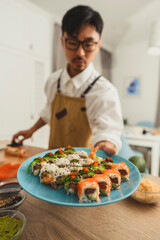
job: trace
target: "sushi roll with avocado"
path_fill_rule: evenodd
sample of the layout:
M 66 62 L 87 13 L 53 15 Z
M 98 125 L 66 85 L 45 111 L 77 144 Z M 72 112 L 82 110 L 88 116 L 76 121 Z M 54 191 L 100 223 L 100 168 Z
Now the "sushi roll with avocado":
M 128 167 L 124 162 L 119 162 L 121 163 L 115 163 L 111 165 L 111 169 L 116 169 L 120 172 L 121 176 L 121 180 L 124 181 L 128 181 L 129 179 L 129 173 L 130 169 Z
M 54 163 L 57 158 L 57 156 L 51 152 L 50 152 L 46 154 L 45 154 L 43 158 L 43 159 L 47 161 L 47 162 Z
M 41 168 L 42 164 L 42 162 L 45 160 L 43 158 L 40 157 L 36 158 L 29 164 L 28 169 L 29 174 L 31 169 L 31 173 L 36 176 L 38 176 L 40 173 Z
M 107 174 L 96 174 L 93 176 L 93 180 L 94 179 L 98 182 L 100 190 L 100 193 L 104 196 L 108 196 L 110 195 L 110 191 L 112 187 L 112 184 L 110 178 Z
M 96 174 L 101 174 L 106 168 L 97 161 L 95 161 L 88 167 L 91 171 L 92 169 L 95 173 Z
M 67 167 L 63 167 L 65 168 L 57 168 L 55 172 L 54 173 L 54 179 L 52 184 L 51 184 L 54 189 L 58 189 L 63 187 L 64 186 L 65 178 L 69 173 L 70 175 L 70 169 Z
M 119 189 L 121 188 L 120 183 L 121 185 L 121 177 L 120 172 L 116 169 L 106 169 L 108 170 L 104 170 L 103 173 L 103 174 L 107 174 L 110 178 L 112 183 L 112 189 Z
M 69 154 L 77 153 L 76 152 L 76 151 L 73 147 L 69 146 L 64 149 L 64 153 L 68 155 Z
M 99 192 L 99 186 L 96 180 L 92 178 L 88 178 L 78 182 L 78 194 L 79 202 L 94 202 L 92 201 L 98 202 L 100 201 L 99 194 L 100 190 Z
M 60 149 L 56 151 L 55 154 L 56 158 L 62 158 L 63 156 L 63 158 L 67 157 L 67 155 L 63 150 L 62 148 L 58 148 Z
M 67 194 L 72 194 L 72 195 L 77 193 L 78 189 L 78 182 L 82 180 L 82 177 L 78 176 L 76 172 L 74 172 L 70 174 L 65 177 L 64 184 L 64 188 L 67 192 Z
M 76 174 L 83 179 L 90 178 L 92 178 L 95 174 L 95 172 L 93 170 L 86 167 L 83 167 L 82 170 L 81 170 Z
M 104 166 L 106 170 L 107 169 L 111 169 L 111 165 L 113 164 L 113 159 L 109 157 L 104 158 L 106 159 L 101 160 L 100 164 Z

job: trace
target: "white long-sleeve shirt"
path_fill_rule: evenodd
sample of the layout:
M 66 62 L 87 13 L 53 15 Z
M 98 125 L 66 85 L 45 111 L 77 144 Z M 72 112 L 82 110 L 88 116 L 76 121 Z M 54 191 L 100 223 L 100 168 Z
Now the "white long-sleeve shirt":
M 123 128 L 123 123 L 120 103 L 118 94 L 116 89 L 105 77 L 100 77 L 91 89 L 85 96 L 86 112 L 91 130 L 93 135 L 92 140 L 92 144 L 94 145 L 99 142 L 105 140 L 112 142 L 116 147 L 118 153 L 121 147 L 121 143 L 120 136 L 122 132 Z M 94 68 L 92 62 L 86 69 L 79 74 L 72 78 L 69 75 L 66 68 L 62 71 L 62 69 L 55 72 L 51 75 L 46 83 L 45 87 L 45 91 L 47 98 L 47 102 L 40 114 L 40 116 L 46 123 L 50 124 L 51 113 L 50 111 L 53 100 L 57 91 L 57 81 L 60 76 L 61 72 L 62 72 L 61 79 L 61 84 L 60 88 L 62 94 L 72 97 L 80 97 L 81 95 L 92 82 L 100 75 Z

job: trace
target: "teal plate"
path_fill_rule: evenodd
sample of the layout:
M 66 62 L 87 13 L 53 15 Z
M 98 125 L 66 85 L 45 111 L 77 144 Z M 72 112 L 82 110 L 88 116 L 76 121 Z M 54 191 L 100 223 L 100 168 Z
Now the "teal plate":
M 141 176 L 137 168 L 132 163 L 125 159 L 117 155 L 113 155 L 111 156 L 115 164 L 116 163 L 121 162 L 125 162 L 130 169 L 130 175 L 129 173 L 130 181 L 126 181 L 121 183 L 121 189 L 117 190 L 111 190 L 111 194 L 107 197 L 108 196 L 100 196 L 102 201 L 98 202 L 84 203 L 79 203 L 78 198 L 76 195 L 67 195 L 65 190 L 63 189 L 54 190 L 51 186 L 41 183 L 39 177 L 28 173 L 28 167 L 31 162 L 34 158 L 39 157 L 43 157 L 46 153 L 51 152 L 55 153 L 54 152 L 58 149 L 54 149 L 49 151 L 43 152 L 33 156 L 22 163 L 18 170 L 17 177 L 19 183 L 24 190 L 33 196 L 37 198 L 51 203 L 68 206 L 79 207 L 87 207 L 104 205 L 113 203 L 124 199 L 128 197 L 137 190 L 138 187 L 140 183 L 141 177 Z M 100 150 L 97 151 L 97 156 L 104 158 L 108 156 L 104 151 Z M 79 150 L 83 150 L 90 154 L 91 149 L 87 148 L 74 148 L 78 151 Z

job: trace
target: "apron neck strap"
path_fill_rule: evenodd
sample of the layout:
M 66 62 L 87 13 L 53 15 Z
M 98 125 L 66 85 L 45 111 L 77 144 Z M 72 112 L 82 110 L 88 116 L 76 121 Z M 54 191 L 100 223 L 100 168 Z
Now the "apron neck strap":
M 61 76 L 63 72 L 63 70 L 62 70 L 59 77 L 57 84 L 57 92 L 61 92 L 60 87 Z
M 85 94 L 87 94 L 93 86 L 101 76 L 100 74 L 87 88 L 81 95 L 82 99 L 83 98 L 85 97 Z
M 93 86 L 101 76 L 100 74 L 87 88 L 81 95 L 81 98 L 84 98 L 85 96 L 85 94 L 87 94 Z M 63 72 L 63 69 L 59 77 L 57 84 L 57 92 L 61 92 L 60 87 L 61 76 Z

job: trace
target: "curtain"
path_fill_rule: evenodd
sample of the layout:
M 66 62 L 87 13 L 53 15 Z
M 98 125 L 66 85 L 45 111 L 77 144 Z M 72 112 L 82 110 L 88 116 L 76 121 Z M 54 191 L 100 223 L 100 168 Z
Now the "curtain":
M 159 95 L 158 95 L 157 110 L 156 116 L 155 127 L 158 128 L 160 127 L 160 58 L 159 59 L 159 94 L 158 92 Z
M 104 49 L 102 47 L 100 50 L 101 59 L 102 75 L 110 81 L 112 81 L 111 66 L 112 68 L 112 54 Z
M 63 49 L 61 45 L 61 26 L 57 23 L 55 23 L 54 28 L 54 35 L 53 56 L 53 71 L 55 71 L 59 69 L 64 67 L 66 64 L 66 60 L 65 55 Z

